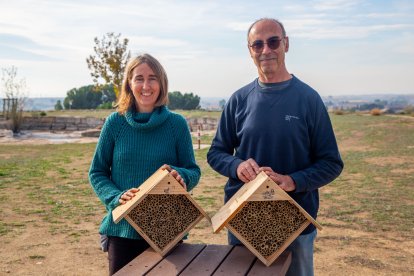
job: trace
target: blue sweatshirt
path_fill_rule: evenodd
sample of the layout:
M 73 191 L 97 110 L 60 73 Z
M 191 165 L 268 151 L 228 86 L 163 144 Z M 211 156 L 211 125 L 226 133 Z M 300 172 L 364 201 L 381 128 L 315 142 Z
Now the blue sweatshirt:
M 91 165 L 89 173 L 90 182 L 95 192 L 106 207 L 107 213 L 101 224 L 100 233 L 108 235 L 134 239 L 141 239 L 138 233 L 126 220 L 122 220 L 117 224 L 113 223 L 112 210 L 119 205 L 118 201 L 121 195 L 130 188 L 138 187 L 151 175 L 164 164 L 168 164 L 181 175 L 189 191 L 198 183 L 200 176 L 200 170 L 195 161 L 191 137 L 186 120 L 180 115 L 169 111 L 166 106 L 156 108 L 152 113 L 137 113 L 133 111 L 129 111 L 123 116 L 117 113 L 112 113 L 106 120 L 101 133 Z
M 316 218 L 319 206 L 319 198 L 318 189 L 332 181 L 341 173 L 343 166 L 329 116 L 323 102 L 317 92 L 294 76 L 292 79 L 275 87 L 261 87 L 257 79 L 234 93 L 229 100 L 224 109 L 220 120 L 217 132 L 207 156 L 208 162 L 212 168 L 221 174 L 229 178 L 225 187 L 225 201 L 231 198 L 240 188 L 244 183 L 238 179 L 236 170 L 240 163 L 250 158 L 254 159 L 260 167 L 270 167 L 277 173 L 291 176 L 296 185 L 296 190 L 288 194 L 312 216 Z M 311 224 L 302 234 L 310 233 L 316 228 Z

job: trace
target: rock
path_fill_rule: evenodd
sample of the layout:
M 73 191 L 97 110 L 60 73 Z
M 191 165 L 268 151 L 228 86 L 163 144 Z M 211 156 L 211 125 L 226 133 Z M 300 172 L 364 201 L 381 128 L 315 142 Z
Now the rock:
M 99 137 L 100 135 L 101 130 L 99 129 L 88 129 L 90 130 L 83 131 L 81 132 L 81 136 L 84 137 Z
M 12 138 L 13 137 L 13 133 L 12 130 L 2 129 L 0 129 L 0 137 Z

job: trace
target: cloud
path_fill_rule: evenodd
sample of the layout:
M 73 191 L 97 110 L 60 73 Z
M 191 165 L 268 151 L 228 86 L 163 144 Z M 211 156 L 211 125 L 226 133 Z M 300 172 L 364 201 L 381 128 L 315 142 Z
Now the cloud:
M 390 19 L 401 18 L 406 16 L 406 14 L 402 13 L 368 13 L 366 14 L 360 14 L 355 16 L 356 18 L 360 18 L 362 19 L 366 18 L 373 19 Z
M 43 61 L 47 61 L 56 60 L 56 58 L 40 53 L 52 48 L 48 46 L 41 45 L 28 38 L 23 36 L 5 33 L 0 33 L 0 58 L 10 60 L 22 60 Z
M 151 45 L 151 47 L 162 47 L 166 46 L 171 47 L 183 47 L 188 45 L 188 42 L 183 40 L 178 39 L 174 39 L 162 38 L 155 36 L 130 36 L 129 39 L 132 42 L 137 45 Z
M 54 60 L 54 58 L 38 54 L 28 51 L 8 46 L 4 45 L 0 45 L 0 59 L 12 61 L 16 60 L 20 60 L 41 61 L 48 61 Z
M 340 11 L 348 10 L 362 3 L 360 2 L 362 1 L 354 0 L 324 0 L 320 1 L 316 1 L 313 5 L 311 4 L 315 10 L 320 11 L 325 11 L 342 10 Z
M 327 17 L 313 18 L 308 15 L 304 15 L 299 19 L 291 19 L 283 21 L 290 36 L 294 36 L 300 38 L 324 40 L 333 39 L 357 39 L 366 38 L 380 33 L 389 32 L 412 31 L 414 28 L 414 24 L 406 23 L 398 23 L 381 21 L 381 25 L 379 22 L 366 23 L 362 24 L 358 21 L 354 21 L 352 17 L 348 20 L 334 20 Z
M 230 30 L 239 32 L 239 31 L 243 32 L 247 32 L 247 30 L 249 27 L 253 22 L 228 22 L 226 25 L 226 27 Z
M 29 38 L 25 37 L 26 36 L 17 35 L 6 33 L 0 33 L 0 43 L 1 45 L 18 46 L 22 46 L 39 48 L 39 45 Z
M 85 60 L 88 55 L 93 54 L 94 37 L 100 38 L 107 32 L 121 33 L 121 37 L 129 39 L 128 49 L 134 54 L 148 52 L 158 58 L 167 69 L 173 89 L 196 92 L 200 95 L 210 95 L 217 92 L 221 95 L 256 77 L 257 71 L 249 57 L 245 41 L 247 29 L 254 20 L 267 16 L 278 18 L 284 23 L 291 40 L 288 62 L 301 76 L 304 67 L 317 75 L 323 71 L 335 72 L 337 68 L 343 71 L 332 77 L 332 85 L 343 80 L 342 72 L 353 73 L 353 68 L 361 64 L 387 68 L 398 68 L 399 63 L 412 64 L 414 57 L 414 39 L 413 2 L 408 0 L 384 1 L 335 0 L 297 1 L 281 0 L 276 3 L 270 0 L 257 2 L 245 0 L 235 1 L 206 1 L 126 0 L 119 2 L 107 0 L 37 0 L 20 0 L 16 1 L 3 1 L 0 11 L 0 67 L 16 64 L 32 86 L 34 92 L 50 93 L 54 95 L 91 82 Z

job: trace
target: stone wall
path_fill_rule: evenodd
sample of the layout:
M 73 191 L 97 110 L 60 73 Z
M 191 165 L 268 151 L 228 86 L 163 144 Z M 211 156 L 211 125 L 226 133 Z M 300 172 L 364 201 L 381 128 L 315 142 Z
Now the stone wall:
M 196 131 L 198 130 L 198 126 L 200 126 L 201 130 L 204 131 L 210 130 L 214 130 L 218 127 L 217 126 L 218 123 L 216 118 L 212 118 L 205 117 L 201 118 L 187 118 L 187 122 L 189 126 L 191 131 Z
M 95 118 L 89 117 L 85 118 L 75 117 L 56 117 L 47 116 L 43 117 L 24 117 L 22 126 L 22 130 L 33 130 L 56 131 L 80 131 L 90 129 L 100 129 L 104 123 L 105 119 Z M 217 129 L 217 119 L 213 118 L 203 117 L 205 118 L 187 118 L 188 125 L 191 131 L 197 131 L 199 126 L 202 131 L 213 130 Z
M 88 129 L 101 128 L 105 120 L 106 119 L 95 118 L 89 117 L 85 118 L 75 117 L 53 117 L 48 116 L 44 117 L 24 117 L 22 126 L 22 130 L 33 130 L 56 131 L 79 131 Z

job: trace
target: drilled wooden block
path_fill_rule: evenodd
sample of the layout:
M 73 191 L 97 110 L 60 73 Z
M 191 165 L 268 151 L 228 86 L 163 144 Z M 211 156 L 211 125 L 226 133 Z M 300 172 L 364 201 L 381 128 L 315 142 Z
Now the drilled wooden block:
M 296 206 L 287 201 L 253 201 L 247 203 L 236 215 L 233 219 L 228 222 L 231 227 L 238 233 L 254 248 L 263 256 L 266 258 L 270 256 L 282 247 L 285 242 L 300 228 L 302 224 L 306 222 L 306 218 L 299 210 Z
M 172 195 L 147 195 L 128 215 L 140 229 L 143 232 L 162 250 L 179 235 L 183 232 L 195 221 L 202 215 L 201 213 L 185 195 L 180 195 L 174 194 Z

